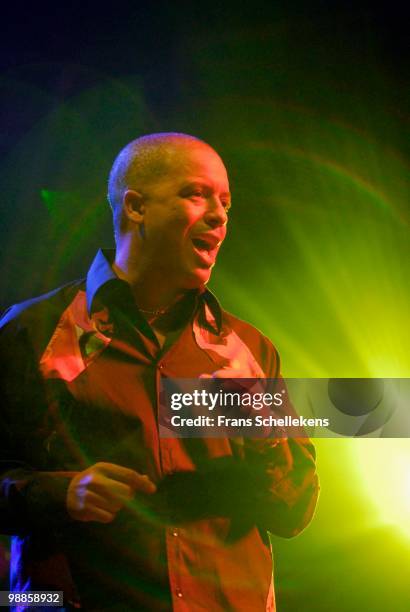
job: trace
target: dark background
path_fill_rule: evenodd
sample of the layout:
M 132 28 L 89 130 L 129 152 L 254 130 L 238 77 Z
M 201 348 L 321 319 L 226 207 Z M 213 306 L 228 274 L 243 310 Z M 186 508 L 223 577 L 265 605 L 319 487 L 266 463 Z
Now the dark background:
M 340 2 L 205 3 L 173 2 L 115 2 L 103 6 L 88 1 L 61 6 L 57 3 L 7 3 L 2 12 L 0 108 L 1 133 L 0 146 L 2 281 L 0 304 L 5 305 L 85 272 L 96 246 L 111 243 L 109 214 L 105 202 L 106 177 L 115 154 L 125 143 L 142 133 L 169 130 L 191 132 L 211 142 L 227 160 L 240 217 L 256 187 L 258 201 L 266 199 L 272 187 L 254 176 L 258 160 L 247 157 L 251 144 L 262 141 L 277 144 L 295 136 L 307 146 L 313 142 L 320 121 L 335 121 L 372 136 L 382 143 L 392 140 L 402 155 L 408 152 L 408 91 L 407 19 L 406 10 L 393 2 L 380 5 Z M 224 252 L 227 270 L 235 265 L 236 242 Z M 273 244 L 272 260 L 283 255 L 284 241 Z M 49 269 L 33 275 L 33 267 L 46 263 Z M 254 224 L 255 210 L 246 211 L 250 225 Z M 51 202 L 41 195 L 42 190 L 51 191 Z M 263 212 L 257 215 L 263 225 Z M 259 225 L 250 228 L 258 233 Z

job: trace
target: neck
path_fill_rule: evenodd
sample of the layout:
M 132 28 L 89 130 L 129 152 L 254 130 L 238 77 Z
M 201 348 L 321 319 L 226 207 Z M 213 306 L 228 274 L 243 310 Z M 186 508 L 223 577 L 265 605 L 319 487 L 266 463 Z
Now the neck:
M 138 257 L 134 257 L 128 253 L 126 257 L 121 257 L 121 252 L 117 252 L 115 260 L 112 267 L 117 276 L 127 282 L 130 286 L 136 302 L 139 308 L 146 311 L 153 312 L 164 310 L 168 310 L 182 299 L 187 292 L 178 288 L 169 283 L 169 279 L 166 279 L 157 274 L 151 272 L 147 273 L 140 269 L 140 261 Z

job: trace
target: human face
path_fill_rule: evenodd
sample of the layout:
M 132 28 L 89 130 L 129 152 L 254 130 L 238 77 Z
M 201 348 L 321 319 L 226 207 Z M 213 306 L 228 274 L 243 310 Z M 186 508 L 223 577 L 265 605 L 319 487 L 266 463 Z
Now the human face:
M 161 282 L 171 285 L 176 289 L 186 289 L 200 287 L 208 282 L 220 247 L 225 237 L 227 228 L 227 215 L 230 204 L 229 184 L 226 170 L 219 156 L 209 147 L 202 144 L 185 144 L 177 147 L 168 173 L 154 184 L 147 186 L 144 195 L 144 223 L 145 237 L 141 248 L 142 265 L 146 272 L 160 278 Z

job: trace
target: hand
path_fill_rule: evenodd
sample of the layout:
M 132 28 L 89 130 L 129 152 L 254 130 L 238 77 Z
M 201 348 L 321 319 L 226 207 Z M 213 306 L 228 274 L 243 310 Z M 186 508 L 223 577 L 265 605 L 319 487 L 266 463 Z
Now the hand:
M 156 491 L 156 486 L 148 477 L 128 468 L 110 463 L 99 462 L 74 476 L 68 488 L 66 501 L 68 514 L 77 521 L 91 521 L 106 523 L 113 521 L 118 511 L 124 507 L 133 497 L 136 492 L 151 494 Z
M 239 367 L 237 368 L 232 368 L 224 367 L 215 371 L 211 374 L 201 374 L 198 378 L 221 378 L 240 379 L 242 378 L 250 380 L 255 381 L 255 378 L 249 379 L 248 372 L 247 370 L 244 370 Z M 246 387 L 247 389 L 247 385 L 242 385 Z
M 272 413 L 268 406 L 261 404 L 261 398 L 267 391 L 265 378 L 249 378 L 248 370 L 241 369 L 240 364 L 233 364 L 238 367 L 224 367 L 215 371 L 211 374 L 201 374 L 200 379 L 208 379 L 219 380 L 217 388 L 221 390 L 226 394 L 235 394 L 251 396 L 257 402 L 250 401 L 230 406 L 219 406 L 221 413 L 228 419 L 237 419 L 242 417 L 254 419 L 255 415 L 268 416 Z M 247 425 L 245 429 L 247 436 L 265 437 L 269 435 L 271 427 L 263 425 L 264 426 L 254 424 L 253 426 Z M 229 426 L 229 423 L 225 428 L 226 434 L 241 445 L 241 440 L 237 437 L 242 431 L 241 427 L 236 425 Z
M 219 383 L 219 388 L 223 389 L 225 393 L 244 393 L 246 392 L 251 394 L 260 393 L 264 393 L 266 390 L 266 380 L 264 379 L 249 378 L 247 372 L 238 368 L 232 368 L 224 367 L 215 371 L 211 374 L 201 374 L 198 378 L 205 379 L 219 379 L 224 382 Z M 241 410 L 244 414 L 248 414 L 252 413 L 252 408 L 248 406 L 245 410 L 242 406 Z
M 201 374 L 198 378 L 205 379 L 230 379 L 229 382 L 224 383 L 222 387 L 226 392 L 250 392 L 261 391 L 265 389 L 264 379 L 249 378 L 247 371 L 237 368 L 232 368 L 224 367 L 215 371 L 211 374 Z

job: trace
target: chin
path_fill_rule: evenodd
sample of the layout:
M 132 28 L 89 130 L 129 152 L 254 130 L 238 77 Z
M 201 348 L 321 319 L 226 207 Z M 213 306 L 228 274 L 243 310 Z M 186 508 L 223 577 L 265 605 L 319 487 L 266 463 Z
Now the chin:
M 196 271 L 195 273 L 191 273 L 185 280 L 185 289 L 197 289 L 201 288 L 206 285 L 209 281 L 211 276 L 211 270 L 201 270 L 200 272 Z

